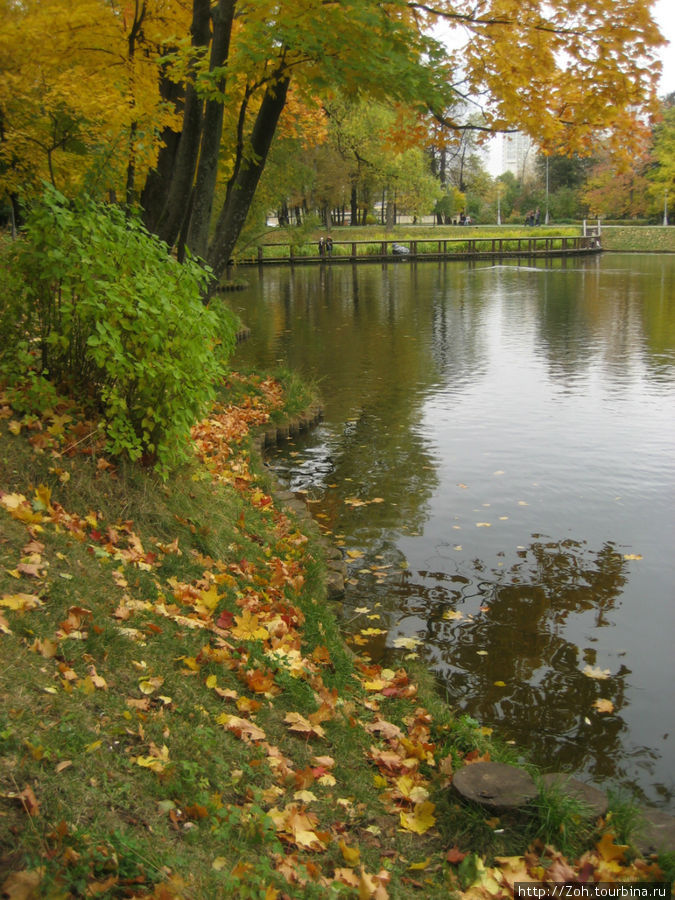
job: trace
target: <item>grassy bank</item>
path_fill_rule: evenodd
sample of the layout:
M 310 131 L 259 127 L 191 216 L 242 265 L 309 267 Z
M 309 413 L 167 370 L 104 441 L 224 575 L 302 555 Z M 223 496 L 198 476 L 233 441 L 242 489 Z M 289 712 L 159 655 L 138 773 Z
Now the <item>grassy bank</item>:
M 604 250 L 622 252 L 670 252 L 675 253 L 675 228 L 659 226 L 603 226 L 602 242 Z
M 460 805 L 449 790 L 454 771 L 477 760 L 518 758 L 469 718 L 457 715 L 434 694 L 428 677 L 380 668 L 352 655 L 343 642 L 334 610 L 326 603 L 323 552 L 318 533 L 283 509 L 251 449 L 251 432 L 285 413 L 284 389 L 272 379 L 230 377 L 212 414 L 193 429 L 195 457 L 164 484 L 147 470 L 104 457 L 97 427 L 66 401 L 39 417 L 19 414 L 0 396 L 0 692 L 0 891 L 11 898 L 130 897 L 181 898 L 444 897 L 462 889 L 477 897 L 506 896 L 513 879 L 574 877 L 581 869 L 605 880 L 660 877 L 654 865 L 635 860 L 613 818 L 585 825 L 576 806 L 550 793 L 514 818 Z M 295 387 L 293 406 L 304 402 Z

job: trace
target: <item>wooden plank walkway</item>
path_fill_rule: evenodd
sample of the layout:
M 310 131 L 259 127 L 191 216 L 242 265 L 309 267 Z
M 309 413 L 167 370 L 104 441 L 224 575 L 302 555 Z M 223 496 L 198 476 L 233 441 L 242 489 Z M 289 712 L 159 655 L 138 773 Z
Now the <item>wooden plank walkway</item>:
M 375 262 L 413 260 L 476 260 L 521 257 L 549 257 L 596 253 L 602 250 L 600 237 L 594 233 L 583 236 L 558 236 L 554 235 L 504 238 L 496 237 L 410 240 L 356 241 L 334 241 L 332 254 L 325 251 L 320 254 L 317 246 L 303 246 L 300 251 L 292 244 L 285 242 L 273 243 L 258 247 L 256 256 L 239 260 L 239 265 L 302 264 L 360 262 Z

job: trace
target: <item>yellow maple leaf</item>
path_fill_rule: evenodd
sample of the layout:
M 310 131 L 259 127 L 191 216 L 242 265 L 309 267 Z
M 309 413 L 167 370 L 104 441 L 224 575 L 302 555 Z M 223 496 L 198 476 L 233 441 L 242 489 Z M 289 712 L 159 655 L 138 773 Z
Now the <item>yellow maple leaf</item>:
M 433 827 L 436 821 L 433 813 L 436 805 L 429 801 L 425 801 L 416 805 L 412 813 L 401 811 L 400 816 L 400 823 L 403 829 L 419 834 L 423 834 Z
M 606 862 L 617 861 L 623 861 L 625 852 L 629 849 L 627 845 L 619 845 L 615 844 L 615 836 L 610 832 L 606 832 L 595 846 L 601 858 Z
M 0 600 L 0 606 L 15 610 L 21 610 L 32 609 L 43 604 L 40 598 L 36 595 L 24 593 L 11 594 L 3 594 Z
M 250 613 L 251 612 L 245 609 L 242 616 L 235 616 L 236 625 L 231 629 L 231 634 L 238 639 L 258 640 L 265 640 L 269 638 L 269 634 L 266 628 L 259 624 L 258 616 Z
M 463 618 L 463 614 L 459 611 L 453 610 L 448 610 L 443 613 L 443 619 L 450 620 L 458 620 Z
M 38 504 L 51 513 L 53 512 L 53 508 L 51 504 L 51 488 L 43 484 L 41 484 L 35 491 L 35 499 Z
M 6 493 L 1 496 L 0 503 L 9 511 L 14 510 L 26 503 L 26 498 L 24 495 L 16 493 Z
M 217 591 L 216 585 L 214 584 L 207 590 L 201 590 L 199 597 L 200 603 L 211 612 L 213 612 L 218 604 L 221 598 Z
M 359 864 L 360 860 L 360 849 L 357 847 L 349 847 L 343 840 L 339 840 L 339 847 L 343 857 L 348 866 L 353 867 Z
M 614 711 L 614 705 L 611 700 L 599 698 L 594 701 L 593 705 L 595 709 L 599 712 L 604 713 L 610 713 Z
M 611 674 L 609 669 L 602 669 L 599 667 L 593 667 L 587 664 L 582 671 L 583 674 L 590 678 L 602 680 L 610 678 Z

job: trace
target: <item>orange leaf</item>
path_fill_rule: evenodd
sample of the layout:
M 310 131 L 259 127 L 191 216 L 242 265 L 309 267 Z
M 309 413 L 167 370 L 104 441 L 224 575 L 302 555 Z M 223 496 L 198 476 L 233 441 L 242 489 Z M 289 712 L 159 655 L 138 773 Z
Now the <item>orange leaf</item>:
M 446 858 L 451 865 L 455 865 L 461 863 L 467 855 L 467 853 L 460 851 L 456 845 L 447 851 Z
M 627 845 L 618 845 L 614 843 L 614 835 L 608 832 L 604 834 L 600 841 L 595 845 L 602 859 L 607 862 L 614 860 L 623 861 L 625 852 L 629 849 Z

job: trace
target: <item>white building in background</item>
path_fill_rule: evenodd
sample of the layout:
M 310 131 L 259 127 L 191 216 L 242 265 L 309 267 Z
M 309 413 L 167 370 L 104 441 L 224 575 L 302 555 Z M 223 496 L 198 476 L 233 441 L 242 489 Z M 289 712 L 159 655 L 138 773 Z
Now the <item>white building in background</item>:
M 534 172 L 534 167 L 537 150 L 536 146 L 528 135 L 520 132 L 502 135 L 502 172 L 510 171 L 518 178 L 522 180 Z

